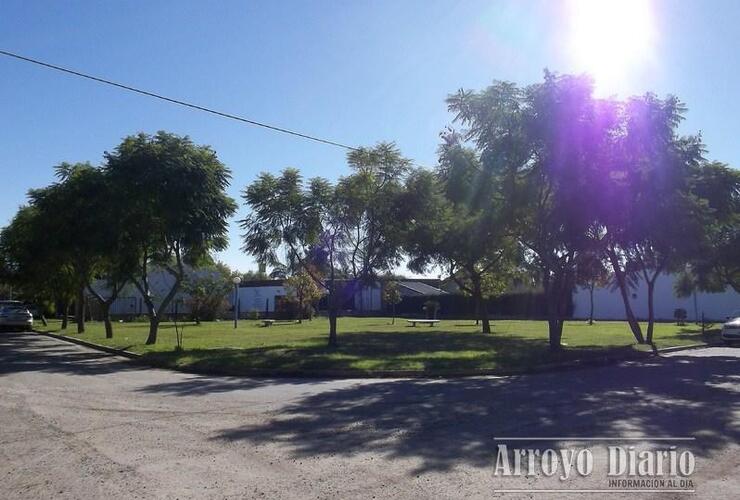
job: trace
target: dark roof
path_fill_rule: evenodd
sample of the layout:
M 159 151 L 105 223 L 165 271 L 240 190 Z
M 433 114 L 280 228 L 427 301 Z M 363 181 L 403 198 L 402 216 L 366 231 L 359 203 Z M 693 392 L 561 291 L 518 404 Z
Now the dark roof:
M 240 288 L 253 287 L 280 286 L 284 285 L 284 280 L 278 279 L 273 280 L 256 280 L 242 281 L 239 286 Z
M 412 294 L 423 295 L 438 295 L 446 292 L 439 288 L 441 281 L 438 279 L 415 278 L 417 279 L 408 279 L 396 280 L 400 287 L 408 289 Z M 239 286 L 243 288 L 252 287 L 283 286 L 285 280 L 279 279 L 271 280 L 256 280 L 242 281 Z M 346 279 L 337 279 L 336 282 L 338 286 L 347 286 L 356 283 L 356 280 Z
M 414 295 L 437 295 L 446 294 L 447 292 L 421 281 L 415 280 L 402 280 L 398 282 L 401 293 L 404 294 L 404 289 L 406 289 L 407 293 Z

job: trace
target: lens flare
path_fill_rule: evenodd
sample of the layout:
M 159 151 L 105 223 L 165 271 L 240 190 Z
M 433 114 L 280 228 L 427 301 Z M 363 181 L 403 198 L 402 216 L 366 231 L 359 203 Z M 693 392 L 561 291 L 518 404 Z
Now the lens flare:
M 649 0 L 571 0 L 568 5 L 569 37 L 568 51 L 576 71 L 589 73 L 594 78 L 597 88 L 616 90 L 638 72 L 645 69 L 651 58 L 655 35 L 652 6 Z

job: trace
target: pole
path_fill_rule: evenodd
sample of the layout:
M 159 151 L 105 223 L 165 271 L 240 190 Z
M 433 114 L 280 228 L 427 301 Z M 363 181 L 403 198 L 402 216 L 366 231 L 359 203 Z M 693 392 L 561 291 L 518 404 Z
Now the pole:
M 234 285 L 234 300 L 233 304 L 234 308 L 234 329 L 236 329 L 238 325 L 238 285 L 236 282 Z

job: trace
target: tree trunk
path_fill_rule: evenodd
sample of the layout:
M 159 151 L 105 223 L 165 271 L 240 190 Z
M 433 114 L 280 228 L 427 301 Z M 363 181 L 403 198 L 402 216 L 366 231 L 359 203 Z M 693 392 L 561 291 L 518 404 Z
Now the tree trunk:
M 654 318 L 654 290 L 655 280 L 647 282 L 648 288 L 647 292 L 648 294 L 648 321 L 646 339 L 647 344 L 653 344 Z
M 392 305 L 392 325 L 396 324 L 395 323 L 396 309 L 396 305 L 394 302 Z
M 635 318 L 629 299 L 625 275 L 621 268 L 616 255 L 613 251 L 608 252 L 609 257 L 623 302 L 625 309 L 625 314 L 629 325 L 633 335 L 639 344 L 644 344 L 645 342 L 639 322 Z
M 594 287 L 595 287 L 594 283 L 591 283 L 589 287 L 590 305 L 589 315 L 589 319 L 588 323 L 589 325 L 593 325 L 594 312 Z
M 68 326 L 69 303 L 65 301 L 63 304 L 62 311 L 62 321 L 61 328 L 62 330 L 66 330 Z
M 105 334 L 107 339 L 113 338 L 113 330 L 110 315 L 110 311 L 111 303 L 106 301 L 102 305 L 103 318 L 105 326 Z
M 479 296 L 477 300 L 479 304 L 479 316 L 481 320 L 482 326 L 482 333 L 486 334 L 490 334 L 491 332 L 490 322 L 488 314 L 487 305 L 482 297 Z
M 155 315 L 150 315 L 149 317 L 150 321 L 149 332 L 146 342 L 145 341 L 146 345 L 152 345 L 156 343 L 158 330 L 159 318 Z
M 549 276 L 543 282 L 547 301 L 548 319 L 548 330 L 549 346 L 551 350 L 560 350 L 562 347 L 561 343 L 564 319 L 565 315 L 563 304 L 565 303 L 563 295 L 564 284 L 566 283 L 565 276 L 556 276 L 554 280 Z
M 561 340 L 562 338 L 563 324 L 563 320 L 553 319 L 548 320 L 549 340 L 549 345 L 550 349 L 554 350 L 558 350 L 562 348 Z
M 338 345 L 337 338 L 337 312 L 336 308 L 332 306 L 329 310 L 329 326 L 330 326 L 328 343 L 329 347 L 335 347 Z
M 84 299 L 85 301 L 84 292 L 84 286 L 80 286 L 77 291 L 76 305 L 75 312 L 75 320 L 77 324 L 77 333 L 81 334 L 85 332 L 85 322 Z

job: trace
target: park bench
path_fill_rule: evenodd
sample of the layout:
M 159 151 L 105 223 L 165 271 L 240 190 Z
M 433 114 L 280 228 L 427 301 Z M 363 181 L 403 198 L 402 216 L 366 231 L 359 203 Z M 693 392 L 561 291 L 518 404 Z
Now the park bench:
M 407 319 L 406 321 L 412 324 L 411 325 L 411 326 L 416 327 L 417 322 L 418 323 L 423 324 L 427 324 L 431 327 L 440 322 L 440 320 L 436 319 Z
M 268 327 L 272 326 L 275 321 L 274 319 L 262 319 L 261 322 L 263 327 Z

